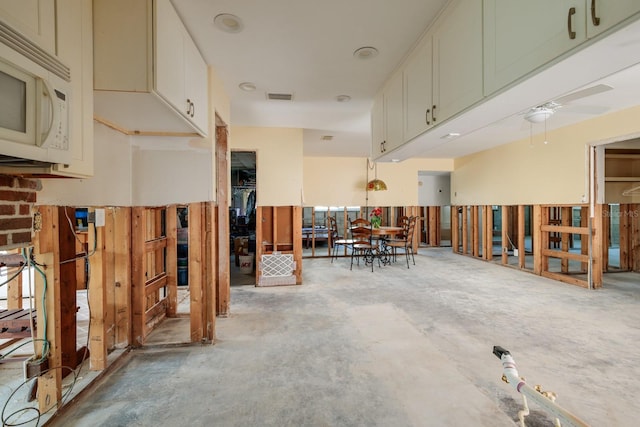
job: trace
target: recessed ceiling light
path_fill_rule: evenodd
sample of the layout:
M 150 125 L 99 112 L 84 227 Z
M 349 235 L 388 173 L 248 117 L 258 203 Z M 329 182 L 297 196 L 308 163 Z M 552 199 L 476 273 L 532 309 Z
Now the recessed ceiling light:
M 369 59 L 374 57 L 378 55 L 378 50 L 374 47 L 366 46 L 368 47 L 362 47 L 354 51 L 353 56 L 359 59 Z
M 347 102 L 351 100 L 351 97 L 348 95 L 338 95 L 336 98 L 337 102 Z
M 441 137 L 441 139 L 452 139 L 460 136 L 462 134 L 455 132 L 451 132 L 453 133 L 449 133 Z
M 239 84 L 239 88 L 244 91 L 250 92 L 256 90 L 256 85 L 250 82 L 244 82 Z
M 214 21 L 214 25 L 219 29 L 226 32 L 231 33 L 236 33 L 241 32 L 244 26 L 240 18 L 232 14 L 223 13 L 215 16 Z

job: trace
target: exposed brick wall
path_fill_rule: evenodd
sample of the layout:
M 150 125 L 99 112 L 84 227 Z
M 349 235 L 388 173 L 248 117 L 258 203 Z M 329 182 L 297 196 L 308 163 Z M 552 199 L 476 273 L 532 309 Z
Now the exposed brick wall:
M 41 182 L 37 179 L 30 179 L 4 175 L 0 175 L 0 250 L 27 246 L 31 243 L 32 237 L 32 213 L 33 207 L 36 201 L 37 191 L 41 190 Z

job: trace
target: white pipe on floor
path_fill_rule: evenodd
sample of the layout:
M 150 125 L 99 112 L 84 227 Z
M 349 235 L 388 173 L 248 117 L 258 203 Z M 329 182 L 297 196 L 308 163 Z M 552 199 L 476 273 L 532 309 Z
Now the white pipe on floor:
M 558 405 L 554 401 L 526 383 L 518 374 L 517 367 L 514 360 L 508 351 L 498 346 L 494 346 L 493 353 L 502 361 L 504 378 L 508 384 L 512 385 L 519 393 L 535 402 L 542 408 L 562 422 L 563 425 L 578 427 L 588 427 L 588 424 L 581 420 L 576 416 Z M 524 426 L 523 418 L 521 416 L 521 421 Z M 524 409 L 528 412 L 528 408 Z

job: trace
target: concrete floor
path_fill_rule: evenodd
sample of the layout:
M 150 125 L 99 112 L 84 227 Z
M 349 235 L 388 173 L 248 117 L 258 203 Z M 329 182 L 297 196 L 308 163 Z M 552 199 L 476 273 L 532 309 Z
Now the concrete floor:
M 501 363 L 492 353 L 493 344 L 510 349 L 522 376 L 532 385 L 537 384 L 558 394 L 557 402 L 593 426 L 636 426 L 640 413 L 640 285 L 637 273 L 608 275 L 605 289 L 591 291 L 451 253 L 451 249 L 422 249 L 410 269 L 402 262 L 371 271 L 363 266 L 350 271 L 348 259 L 304 259 L 304 285 L 261 288 L 241 284 L 232 287 L 230 317 L 217 319 L 217 342 L 215 346 L 159 347 L 131 351 L 125 366 L 109 375 L 98 387 L 49 424 L 56 426 L 201 426 L 514 426 L 521 400 L 516 391 L 501 381 Z M 532 404 L 527 426 L 552 426 L 552 419 Z

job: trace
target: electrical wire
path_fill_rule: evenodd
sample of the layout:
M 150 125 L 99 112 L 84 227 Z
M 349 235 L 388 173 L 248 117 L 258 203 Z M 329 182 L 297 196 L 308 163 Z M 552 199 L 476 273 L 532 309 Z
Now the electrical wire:
M 34 421 L 36 422 L 35 427 L 39 425 L 42 416 L 47 414 L 54 409 L 57 411 L 65 404 L 68 397 L 71 393 L 78 380 L 78 372 L 74 369 L 68 366 L 61 365 L 44 370 L 40 375 L 41 376 L 55 370 L 61 370 L 66 369 L 73 375 L 73 379 L 67 386 L 68 388 L 66 392 L 61 395 L 61 399 L 50 407 L 47 411 L 42 412 L 37 408 L 32 406 L 21 408 L 4 416 L 10 402 L 20 389 L 31 382 L 36 381 L 38 377 L 29 378 L 18 385 L 14 391 L 9 396 L 4 404 L 0 413 L 0 417 L 3 426 L 10 427 L 20 426 L 31 423 Z M 36 415 L 30 419 L 16 423 L 12 419 L 31 411 L 36 412 Z
M 10 283 L 22 273 L 26 266 L 26 264 L 22 264 L 19 268 L 17 272 L 12 276 L 4 281 L 5 282 L 0 283 L 0 286 L 8 285 Z

